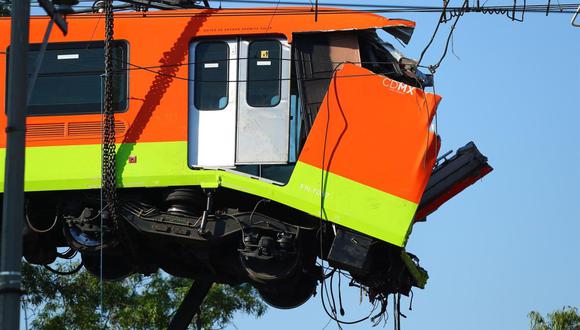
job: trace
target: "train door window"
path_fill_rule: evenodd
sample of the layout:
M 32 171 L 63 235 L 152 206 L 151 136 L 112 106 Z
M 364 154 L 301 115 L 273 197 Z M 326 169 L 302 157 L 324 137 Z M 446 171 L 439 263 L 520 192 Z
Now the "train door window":
M 247 78 L 248 82 L 247 89 L 247 104 L 253 107 L 274 107 L 280 102 L 281 90 L 281 43 L 277 40 L 255 40 L 250 43 L 248 49 L 248 59 Z
M 34 116 L 83 114 L 100 113 L 102 109 L 102 87 L 104 71 L 104 42 L 97 42 L 55 43 L 48 44 L 40 65 L 38 77 L 34 84 L 28 108 L 28 115 Z M 114 105 L 116 113 L 126 111 L 127 107 L 127 43 L 123 41 L 115 41 L 113 52 L 113 83 Z M 28 74 L 30 78 L 36 69 L 41 45 L 31 43 L 28 60 Z
M 195 86 L 194 101 L 195 107 L 199 110 L 222 110 L 228 105 L 228 58 L 229 48 L 227 43 L 222 41 L 206 41 L 198 44 L 195 50 Z

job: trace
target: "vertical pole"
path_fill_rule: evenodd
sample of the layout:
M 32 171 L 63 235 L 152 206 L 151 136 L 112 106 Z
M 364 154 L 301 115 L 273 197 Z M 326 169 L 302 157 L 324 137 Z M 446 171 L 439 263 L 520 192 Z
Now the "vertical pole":
M 30 0 L 12 1 L 11 40 L 9 55 L 9 76 L 7 86 L 7 111 L 5 175 L 3 201 L 0 268 L 0 329 L 19 329 L 21 285 L 22 234 L 24 225 L 24 169 L 25 147 L 25 129 L 27 94 L 27 61 L 29 41 L 29 30 Z

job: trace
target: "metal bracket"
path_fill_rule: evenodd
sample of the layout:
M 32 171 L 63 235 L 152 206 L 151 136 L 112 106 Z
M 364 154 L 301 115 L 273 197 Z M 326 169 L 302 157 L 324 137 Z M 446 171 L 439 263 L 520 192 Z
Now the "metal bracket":
M 213 199 L 215 191 L 215 189 L 211 188 L 209 189 L 204 189 L 207 198 L 206 203 L 206 207 L 202 214 L 201 222 L 200 227 L 198 230 L 199 234 L 203 236 L 203 235 L 207 235 L 208 233 L 206 229 L 207 221 L 209 215 L 213 214 Z

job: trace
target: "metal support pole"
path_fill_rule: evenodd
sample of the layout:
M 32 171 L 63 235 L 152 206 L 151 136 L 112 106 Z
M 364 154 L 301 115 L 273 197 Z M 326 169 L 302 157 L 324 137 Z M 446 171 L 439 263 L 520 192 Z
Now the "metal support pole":
M 15 330 L 19 329 L 21 286 L 22 236 L 24 225 L 24 174 L 25 152 L 25 127 L 27 96 L 27 61 L 29 42 L 29 28 L 30 0 L 12 1 L 11 40 L 9 54 L 9 77 L 7 85 L 7 112 L 5 173 L 2 221 L 0 271 L 0 327 L 4 329 Z
M 198 311 L 203 301 L 213 284 L 212 281 L 205 279 L 194 280 L 194 281 L 190 289 L 172 319 L 167 330 L 186 330 L 192 321 L 194 316 Z

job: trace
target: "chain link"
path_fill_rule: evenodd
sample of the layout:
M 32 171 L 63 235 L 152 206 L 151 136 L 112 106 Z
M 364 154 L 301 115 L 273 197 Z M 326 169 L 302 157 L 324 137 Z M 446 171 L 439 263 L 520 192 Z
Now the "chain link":
M 119 220 L 119 204 L 117 196 L 116 183 L 116 146 L 114 108 L 113 92 L 114 70 L 113 64 L 114 30 L 113 0 L 105 0 L 104 12 L 105 16 L 105 43 L 104 47 L 105 63 L 104 110 L 103 138 L 102 145 L 103 149 L 102 160 L 102 186 L 103 194 L 107 207 L 102 211 L 108 211 L 108 217 L 116 233 L 121 241 L 121 244 L 125 244 L 129 251 L 133 262 L 137 268 L 144 272 L 147 272 L 143 258 L 137 251 L 133 240 L 129 234 L 125 224 Z
M 102 186 L 104 198 L 108 208 L 109 218 L 112 222 L 113 227 L 118 229 L 117 215 L 118 207 L 116 189 L 116 162 L 115 122 L 114 115 L 113 88 L 113 51 L 114 29 L 113 0 L 105 0 L 104 6 L 105 20 L 105 43 L 104 48 L 105 62 L 104 93 L 104 109 L 103 113 L 104 117 L 102 148 L 103 146 L 102 161 Z

